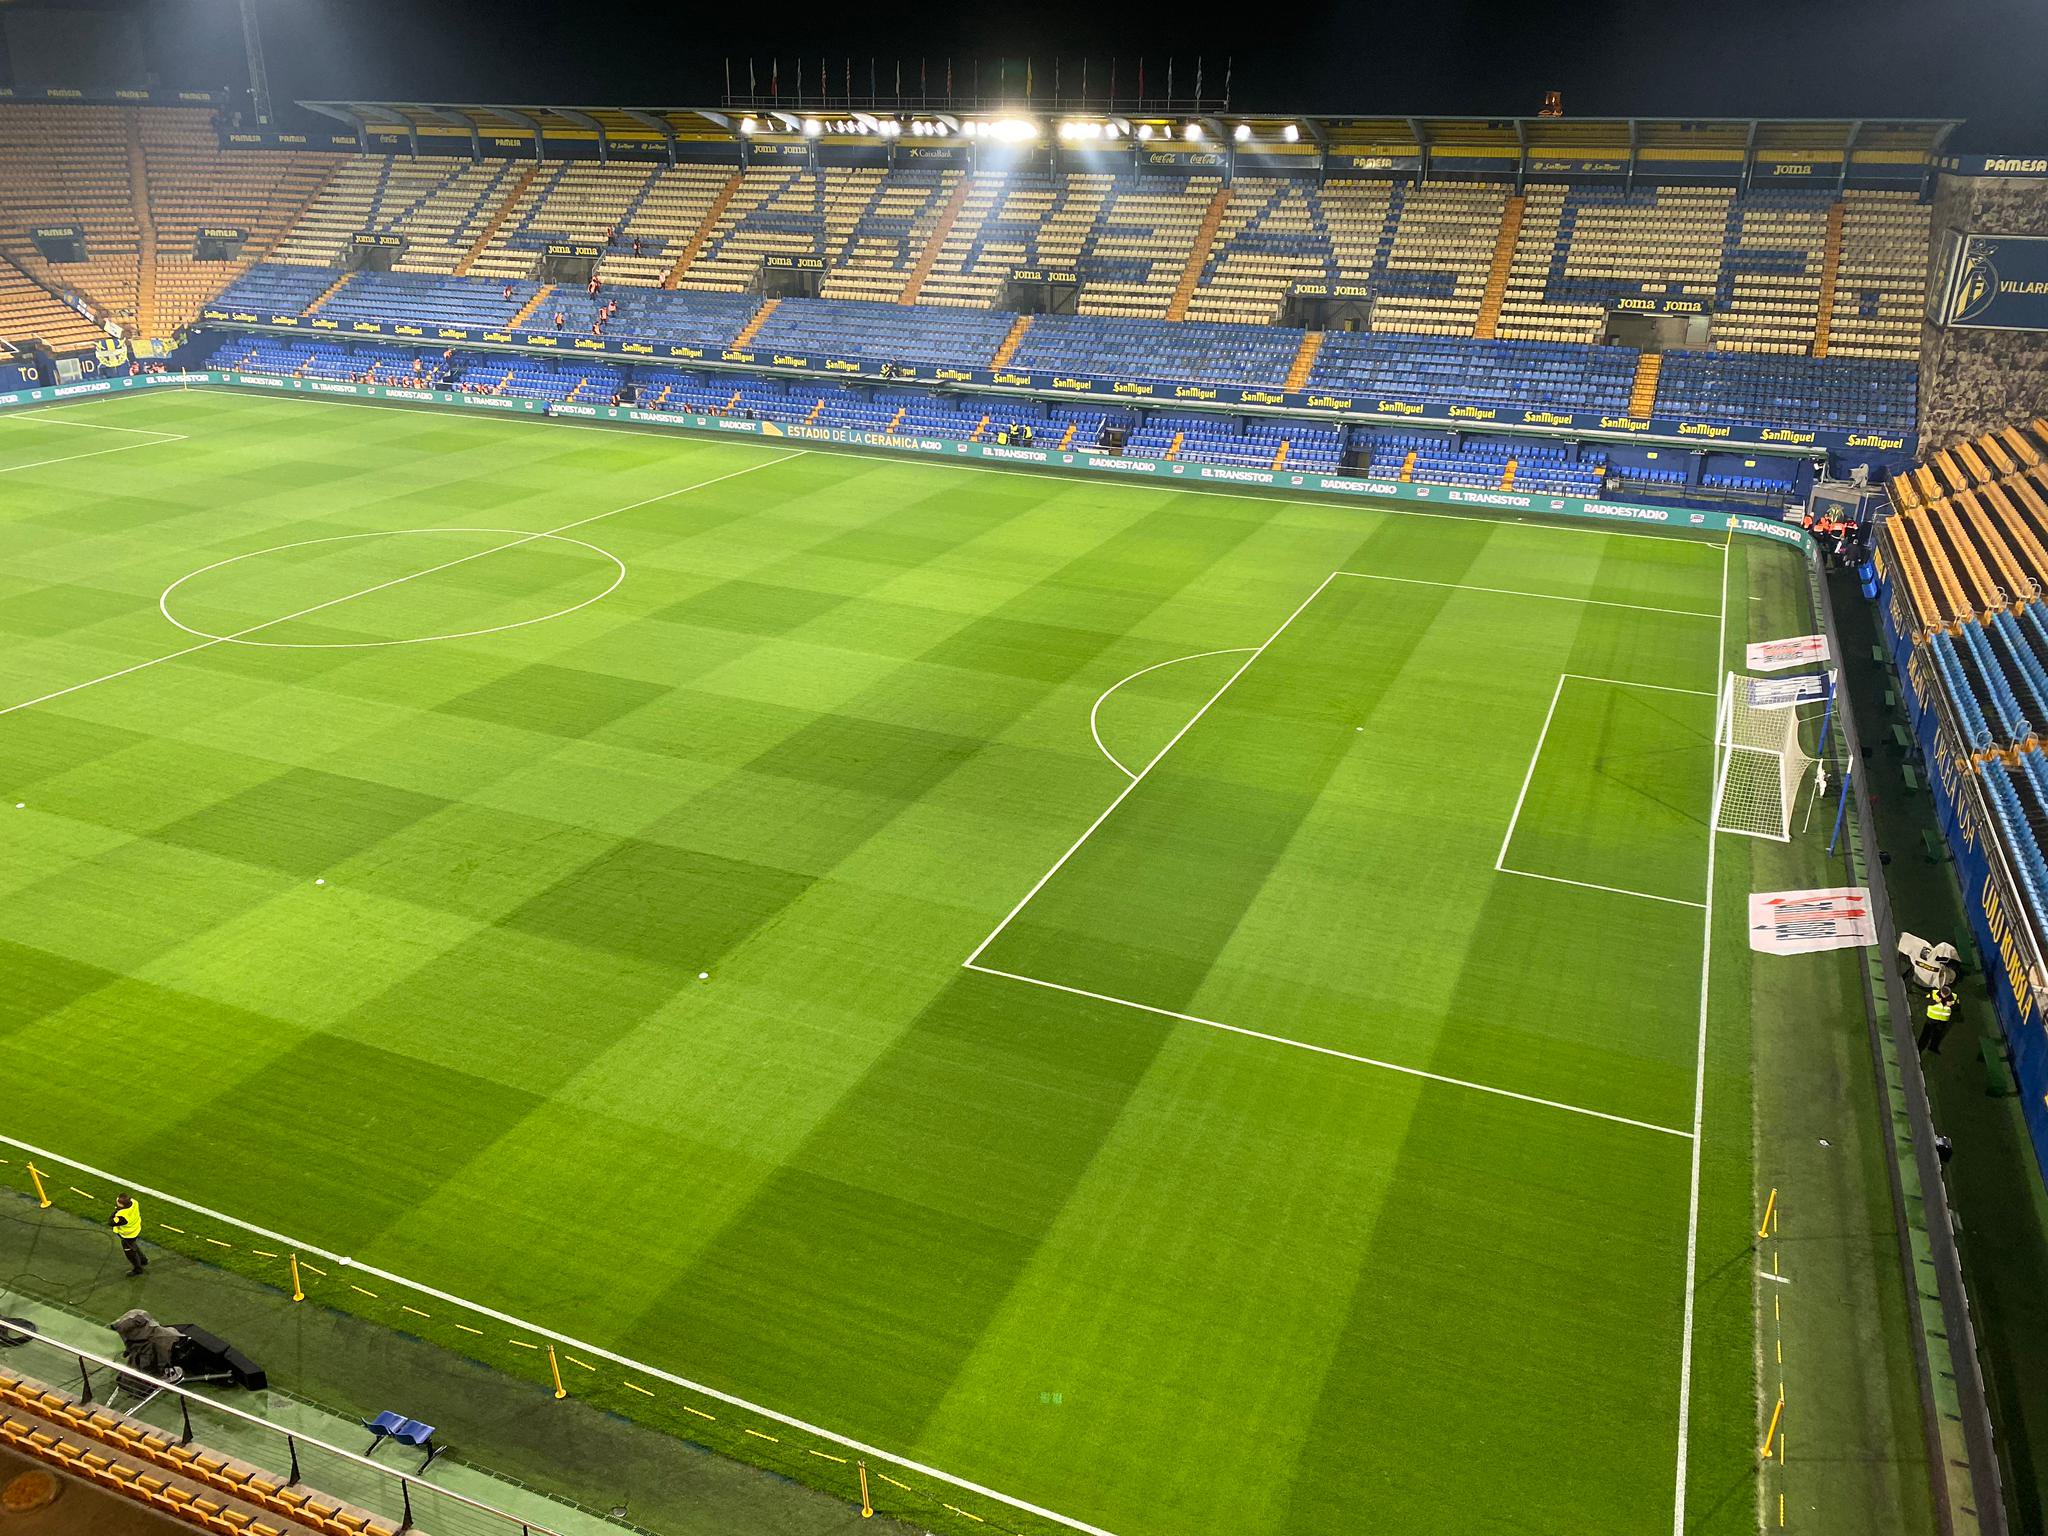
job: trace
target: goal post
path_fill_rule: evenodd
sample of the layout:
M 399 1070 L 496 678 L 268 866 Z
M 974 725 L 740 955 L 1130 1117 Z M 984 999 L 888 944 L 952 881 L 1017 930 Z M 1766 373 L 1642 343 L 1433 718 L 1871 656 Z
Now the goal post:
M 1752 701 L 1749 678 L 1730 672 L 1725 680 L 1717 713 L 1713 824 L 1716 830 L 1781 841 L 1790 840 L 1793 811 L 1802 785 L 1815 763 L 1801 744 L 1799 711 L 1791 704 L 1762 706 Z

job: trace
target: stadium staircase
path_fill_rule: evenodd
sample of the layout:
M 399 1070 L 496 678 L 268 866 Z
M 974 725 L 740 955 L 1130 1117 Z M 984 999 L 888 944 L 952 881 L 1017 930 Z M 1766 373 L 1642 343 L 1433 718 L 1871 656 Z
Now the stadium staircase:
M 1505 461 L 1499 487 L 1503 490 L 1509 490 L 1513 488 L 1519 463 L 1515 458 L 1511 457 Z
M 1185 439 L 1185 432 L 1176 430 L 1164 456 L 1167 461 L 1176 461 Z
M 992 419 L 990 414 L 984 413 L 970 435 L 969 441 L 980 441 Z
M 1662 372 L 1662 354 L 1647 350 L 1640 354 L 1631 388 L 1628 416 L 1635 420 L 1648 420 L 1654 413 L 1658 382 Z
M 307 304 L 303 312 L 307 317 L 318 313 L 324 305 L 337 295 L 355 274 L 351 272 L 343 272 L 337 276 L 320 294 Z
M 1305 388 L 1323 341 L 1323 332 L 1315 330 L 1305 332 L 1285 380 L 1284 387 L 1288 392 L 1299 392 Z
M 1474 332 L 1475 338 L 1490 340 L 1495 338 L 1521 228 L 1526 201 L 1520 194 L 1508 198 L 1504 206 L 1498 237 Z
M 1416 450 L 1410 449 L 1405 456 L 1398 477 L 1401 482 L 1410 482 L 1413 478 L 1413 473 L 1417 458 Z
M 808 426 L 813 425 L 826 408 L 827 400 L 821 395 L 804 419 L 804 425 Z
M 527 166 L 513 182 L 491 216 L 485 223 L 471 245 L 454 267 L 453 276 L 467 276 L 476 261 L 486 250 L 512 215 L 538 174 L 540 167 L 536 164 Z
M 1165 316 L 1170 321 L 1186 320 L 1189 305 L 1230 201 L 1231 189 L 1227 184 L 1219 188 L 1212 197 Z
M 907 405 L 899 405 L 884 430 L 890 433 L 896 432 L 908 409 Z
M 1282 439 L 1279 446 L 1272 459 L 1270 467 L 1276 471 L 1282 469 L 1287 459 L 1290 445 L 1289 440 Z
M 744 173 L 736 171 L 721 187 L 697 227 L 685 243 L 661 284 L 664 289 L 675 289 L 680 279 L 705 246 L 716 229 L 727 207 L 742 184 Z
M 989 365 L 991 369 L 999 369 L 1007 366 L 1018 350 L 1031 324 L 1032 315 L 1026 314 L 1018 316 L 991 358 Z
M 507 323 L 506 328 L 510 330 L 523 326 L 535 313 L 539 311 L 556 290 L 556 285 L 542 285 L 514 315 Z
M 1058 446 L 1059 451 L 1067 451 L 1071 446 L 1078 429 L 1078 423 L 1070 421 L 1067 425 Z
M 898 299 L 901 304 L 915 304 L 924 284 L 943 252 L 945 243 L 962 210 L 974 191 L 974 178 L 962 176 L 941 212 Z
M 1838 197 L 1828 209 L 1818 305 L 1818 315 L 1812 352 L 1814 358 L 1826 358 L 1831 338 L 1831 326 L 1842 260 L 1843 233 L 1846 204 Z
M 138 258 L 135 318 L 138 331 L 148 326 L 155 314 L 157 277 L 155 228 L 151 216 L 145 155 L 142 142 L 140 117 L 137 109 L 127 108 L 121 112 L 126 141 L 129 184 L 138 235 Z
M 780 299 L 771 298 L 766 300 L 742 328 L 733 338 L 732 346 L 736 349 L 745 348 L 750 344 L 779 306 Z

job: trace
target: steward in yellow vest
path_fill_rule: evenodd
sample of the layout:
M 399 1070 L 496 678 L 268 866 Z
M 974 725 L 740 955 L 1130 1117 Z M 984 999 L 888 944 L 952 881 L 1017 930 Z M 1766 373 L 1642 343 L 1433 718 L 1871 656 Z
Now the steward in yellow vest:
M 120 1241 L 122 1250 L 129 1263 L 131 1276 L 141 1275 L 147 1269 L 148 1261 L 138 1241 L 142 1227 L 142 1221 L 139 1204 L 131 1195 L 124 1193 L 117 1196 L 113 1212 L 108 1223 Z

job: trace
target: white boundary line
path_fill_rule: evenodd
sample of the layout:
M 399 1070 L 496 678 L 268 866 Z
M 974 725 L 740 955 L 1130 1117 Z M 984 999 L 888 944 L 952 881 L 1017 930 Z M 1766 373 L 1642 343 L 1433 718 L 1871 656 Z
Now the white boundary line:
M 1252 648 L 1238 647 L 1187 654 L 1156 663 L 1129 674 L 1099 694 L 1090 709 L 1089 727 L 1097 747 L 1108 760 L 1128 777 L 1137 778 L 1135 774 L 1106 747 L 1097 727 L 1097 716 L 1104 703 L 1123 686 L 1148 673 L 1191 660 L 1220 655 L 1239 654 Z
M 69 406 L 48 406 L 7 413 L 1 420 L 31 422 L 38 424 L 148 436 L 162 440 L 186 440 L 189 435 L 157 429 L 144 429 L 92 422 L 83 422 L 55 416 L 56 411 L 75 408 L 77 404 L 98 403 L 93 402 L 76 402 Z
M 230 634 L 216 637 L 29 699 L 0 707 L 0 717 L 220 645 L 241 641 L 248 635 L 481 558 L 540 539 L 555 538 L 570 530 L 728 480 L 802 455 L 806 450 L 799 449 L 629 504 L 526 535 L 253 625 Z
M 1399 577 L 1359 571 L 1341 570 L 1335 574 L 1346 577 L 1433 588 L 1464 591 L 1638 611 L 1667 615 L 1702 618 L 1716 617 L 1712 611 L 1691 610 L 1601 599 L 1496 587 L 1474 584 Z
M 1533 776 L 1568 675 L 1560 673 L 1546 712 L 1496 858 L 1495 870 L 1501 870 L 1529 790 L 1533 782 Z
M 161 446 L 168 442 L 186 440 L 173 436 L 135 443 L 126 443 L 112 447 L 59 456 L 18 464 L 0 466 L 0 474 L 7 474 L 122 452 Z M 63 425 L 76 426 L 84 424 L 67 422 Z
M 0 1133 L 0 1143 L 33 1157 L 45 1157 L 124 1189 L 190 1211 L 305 1254 L 315 1255 L 357 1274 L 369 1276 L 584 1353 L 854 1451 L 983 1496 L 1014 1509 L 1033 1514 L 1089 1536 L 1115 1536 L 1112 1532 L 854 1439 L 674 1373 L 329 1250 L 317 1244 L 251 1223 Z
M 1673 1536 L 1685 1536 L 1694 1319 L 1696 1298 L 1702 1135 L 1713 935 L 1713 907 L 1718 803 L 1710 803 L 1707 840 L 1708 852 L 1703 909 L 1703 933 L 1687 1230 L 1673 1527 Z M 1725 666 L 1729 568 L 1732 533 L 1723 542 L 1720 616 L 1715 657 L 1716 671 Z M 1718 801 L 1719 771 L 1716 763 L 1709 768 L 1714 800 Z M 1714 740 L 1719 743 L 1721 723 L 1717 706 Z
M 971 961 L 964 967 L 973 971 L 1197 1025 L 1419 1079 L 1683 1139 L 1692 1139 L 1687 1131 L 1563 1101 L 1550 1099 L 1258 1030 L 988 966 Z
M 1312 590 L 1264 641 L 1250 650 L 1245 660 L 1136 774 L 1109 804 L 997 924 L 962 963 L 970 967 L 1055 874 L 1105 822 L 1167 754 L 1336 577 L 1334 570 Z
M 1556 876 L 1498 864 L 1494 867 L 1497 873 L 1535 879 L 1541 881 L 1656 902 L 1698 909 L 1704 904 L 1698 901 Z
M 1641 899 L 1697 908 L 1704 904 L 1692 900 L 1541 873 L 1507 865 L 1505 860 L 1550 727 L 1566 681 L 1577 680 L 1624 688 L 1634 688 L 1697 696 L 1713 697 L 1712 691 L 1683 688 L 1565 672 L 1560 674 L 1513 808 L 1494 866 L 1496 872 Z M 1659 610 L 1679 613 L 1683 610 Z

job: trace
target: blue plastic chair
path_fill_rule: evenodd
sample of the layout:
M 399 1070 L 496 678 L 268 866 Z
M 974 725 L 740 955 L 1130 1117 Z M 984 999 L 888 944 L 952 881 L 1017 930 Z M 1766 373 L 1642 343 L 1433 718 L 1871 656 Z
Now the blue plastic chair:
M 426 1455 L 418 1470 L 423 1474 L 434 1460 L 448 1448 L 434 1442 L 435 1427 L 388 1410 L 379 1413 L 374 1419 L 362 1421 L 362 1426 L 372 1432 L 373 1438 L 364 1455 L 373 1455 L 387 1438 L 425 1451 Z

